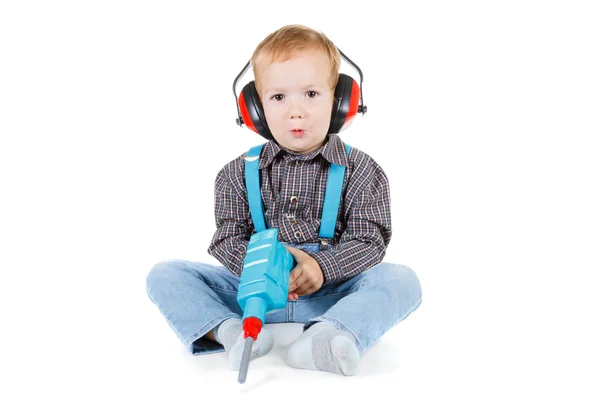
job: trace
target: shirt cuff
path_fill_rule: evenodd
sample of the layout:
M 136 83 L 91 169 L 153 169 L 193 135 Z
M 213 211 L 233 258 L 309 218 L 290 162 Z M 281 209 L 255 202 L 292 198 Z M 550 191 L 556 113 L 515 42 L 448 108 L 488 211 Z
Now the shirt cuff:
M 334 283 L 343 280 L 344 276 L 342 269 L 338 265 L 335 255 L 333 251 L 319 251 L 321 252 L 311 253 L 311 257 L 313 257 L 318 263 L 321 268 L 324 277 L 324 281 L 323 285 Z

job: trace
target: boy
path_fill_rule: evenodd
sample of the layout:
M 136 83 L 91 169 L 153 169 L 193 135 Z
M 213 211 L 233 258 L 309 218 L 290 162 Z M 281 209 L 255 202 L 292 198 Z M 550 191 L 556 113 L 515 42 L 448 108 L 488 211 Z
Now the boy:
M 415 273 L 409 267 L 381 262 L 391 238 L 391 226 L 389 184 L 384 171 L 370 156 L 352 147 L 348 154 L 338 135 L 328 133 L 339 73 L 340 53 L 325 35 L 300 25 L 289 25 L 276 31 L 263 40 L 256 49 L 251 60 L 256 88 L 272 138 L 265 144 L 260 154 L 261 194 L 264 204 L 264 214 L 269 226 L 279 228 L 279 238 L 298 263 L 290 274 L 288 303 L 286 308 L 267 314 L 266 323 L 304 322 L 304 331 L 286 350 L 286 362 L 292 367 L 353 375 L 357 373 L 361 355 L 383 334 L 418 308 L 421 303 L 421 286 Z M 148 275 L 147 292 L 180 339 L 194 354 L 227 351 L 230 368 L 239 369 L 243 347 L 242 312 L 235 298 L 249 239 L 255 230 L 249 208 L 244 177 L 245 153 L 226 165 L 217 175 L 215 186 L 215 209 L 217 229 L 207 251 L 227 268 L 194 262 L 171 260 L 157 264 Z M 341 199 L 334 237 L 325 246 L 318 242 L 324 195 L 331 163 L 346 167 Z M 273 346 L 273 338 L 264 327 L 252 349 L 251 359 L 267 354 Z

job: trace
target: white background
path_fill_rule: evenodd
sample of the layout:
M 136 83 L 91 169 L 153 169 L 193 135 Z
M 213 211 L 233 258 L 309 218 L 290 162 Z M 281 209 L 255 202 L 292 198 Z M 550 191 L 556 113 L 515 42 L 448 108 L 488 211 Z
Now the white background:
M 598 283 L 600 228 L 599 195 L 600 15 L 593 1 L 413 2 L 350 2 L 159 2 L 155 1 L 53 2 L 5 1 L 0 7 L 0 226 L 2 327 L 0 331 L 1 398 L 193 398 L 244 395 L 251 397 L 370 396 L 376 387 L 397 398 L 599 398 Z M 190 357 L 145 293 L 145 276 L 156 262 L 171 258 L 216 262 L 206 252 L 214 231 L 213 182 L 220 167 L 263 139 L 237 125 L 232 83 L 260 41 L 272 31 L 288 23 L 300 23 L 324 32 L 363 70 L 366 116 L 358 116 L 341 139 L 373 156 L 387 172 L 392 188 L 393 237 L 385 260 L 411 266 L 422 280 L 423 306 L 389 332 L 363 357 L 360 374 L 352 378 L 286 367 L 282 348 L 300 332 L 297 325 L 275 325 L 276 349 L 251 365 L 247 383 L 242 387 L 221 354 Z M 351 67 L 344 63 L 341 70 L 359 79 Z M 240 85 L 253 78 L 249 72 Z

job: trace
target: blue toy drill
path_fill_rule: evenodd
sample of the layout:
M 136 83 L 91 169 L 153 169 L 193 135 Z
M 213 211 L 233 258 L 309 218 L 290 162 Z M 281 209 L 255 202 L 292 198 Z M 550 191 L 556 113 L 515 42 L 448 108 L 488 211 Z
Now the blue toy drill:
M 293 257 L 278 240 L 278 229 L 272 228 L 255 233 L 251 236 L 248 246 L 238 289 L 237 301 L 244 312 L 242 320 L 245 342 L 238 380 L 241 384 L 245 382 L 253 343 L 257 338 L 265 322 L 267 312 L 285 307 L 287 302 L 290 272 L 296 263 Z
M 250 148 L 245 157 L 245 178 L 250 212 L 256 231 L 250 238 L 239 283 L 237 300 L 243 312 L 243 326 L 245 342 L 238 379 L 238 383 L 245 383 L 253 344 L 265 323 L 265 318 L 268 311 L 284 308 L 287 302 L 290 272 L 296 264 L 295 259 L 278 240 L 278 228 L 269 228 L 264 216 L 258 167 L 261 150 L 264 144 Z M 334 237 L 334 231 L 337 218 L 345 171 L 345 166 L 331 164 L 326 189 L 319 234 L 322 250 L 326 250 L 330 239 Z M 346 153 L 349 154 L 351 147 L 346 144 Z

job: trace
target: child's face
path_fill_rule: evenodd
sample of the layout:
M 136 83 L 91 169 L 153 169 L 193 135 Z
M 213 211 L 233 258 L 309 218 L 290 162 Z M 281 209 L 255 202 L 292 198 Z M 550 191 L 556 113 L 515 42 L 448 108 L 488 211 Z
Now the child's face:
M 329 60 L 323 51 L 298 53 L 285 62 L 275 62 L 260 69 L 261 95 L 263 108 L 270 131 L 278 143 L 285 148 L 305 154 L 321 147 L 326 137 L 330 121 L 333 104 L 333 93 L 329 85 Z

